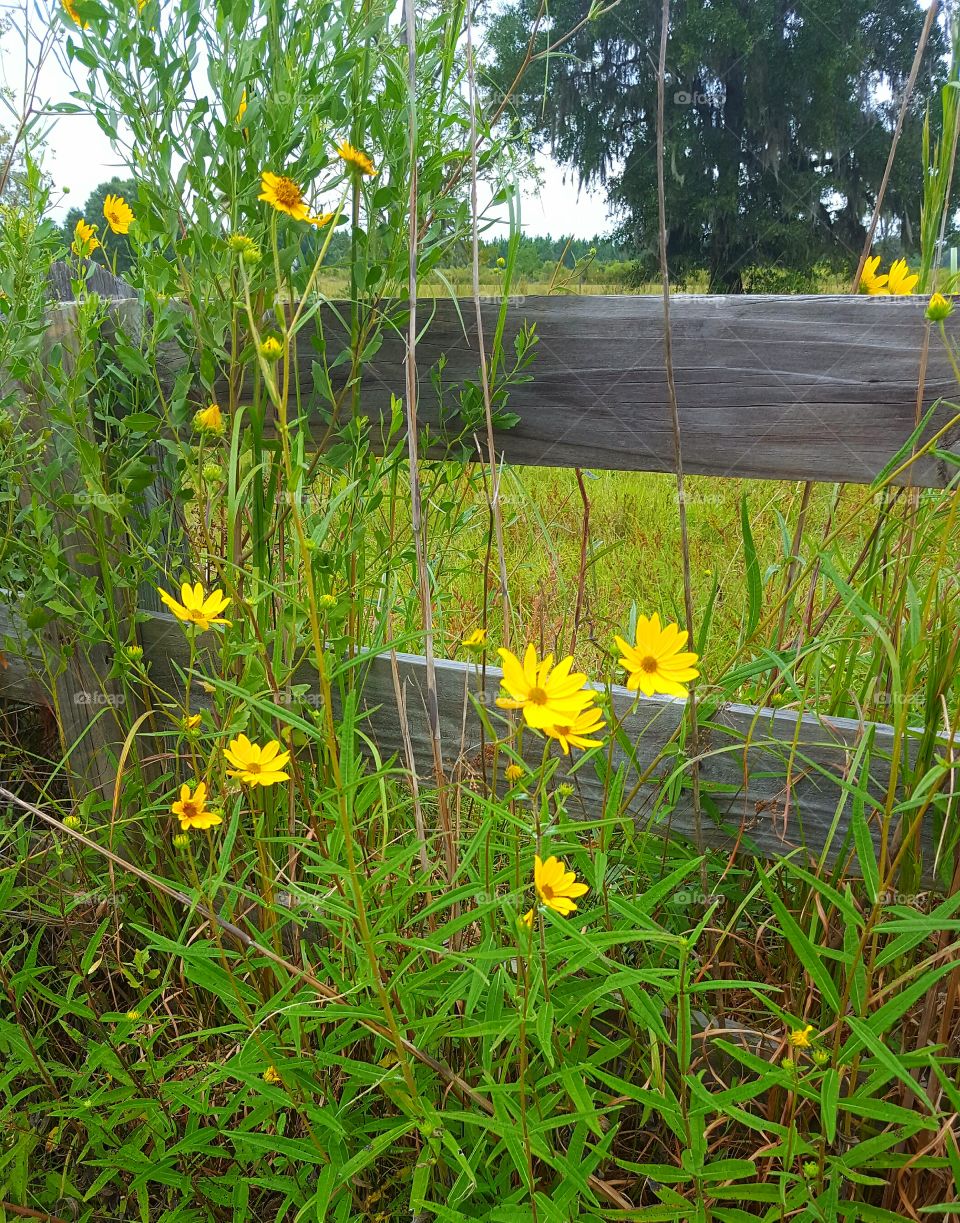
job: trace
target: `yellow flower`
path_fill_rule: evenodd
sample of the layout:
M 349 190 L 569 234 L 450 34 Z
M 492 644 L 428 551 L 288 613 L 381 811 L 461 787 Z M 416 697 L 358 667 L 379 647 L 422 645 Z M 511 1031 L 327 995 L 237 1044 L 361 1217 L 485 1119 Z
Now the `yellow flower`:
M 538 664 L 535 646 L 529 644 L 522 662 L 509 651 L 502 648 L 498 651 L 503 667 L 502 684 L 510 696 L 497 698 L 496 706 L 506 709 L 522 709 L 526 723 L 536 729 L 544 729 L 548 726 L 574 719 L 595 699 L 596 693 L 583 687 L 587 676 L 579 673 L 571 673 L 572 657 L 564 659 L 554 667 L 552 653 Z
M 89 257 L 100 245 L 100 241 L 95 237 L 98 225 L 87 223 L 82 218 L 77 221 L 74 232 L 74 237 L 70 250 L 78 257 Z
M 240 124 L 247 109 L 247 92 L 244 88 L 242 95 L 235 117 L 235 123 Z
M 198 713 L 199 714 L 187 715 L 182 721 L 182 726 L 185 731 L 192 731 L 201 725 L 202 715 Z
M 260 348 L 260 352 L 265 361 L 274 362 L 279 360 L 283 353 L 283 343 L 276 337 L 270 336 L 261 343 Z
M 648 696 L 658 693 L 685 698 L 687 691 L 686 684 L 700 674 L 694 667 L 698 655 L 683 650 L 688 634 L 673 623 L 661 628 L 658 613 L 649 618 L 641 615 L 637 624 L 635 645 L 631 646 L 617 635 L 615 641 L 622 654 L 619 662 L 628 672 L 627 687 Z
M 463 646 L 468 649 L 480 649 L 486 645 L 488 633 L 486 629 L 480 628 L 476 628 L 469 633 L 463 640 Z
M 110 194 L 106 197 L 103 208 L 104 216 L 112 232 L 124 235 L 128 233 L 131 224 L 135 218 L 132 210 L 122 196 Z
M 336 150 L 341 159 L 356 172 L 362 175 L 374 176 L 377 172 L 371 159 L 368 155 L 352 146 L 347 140 L 342 140 L 337 146 Z
M 544 862 L 536 855 L 534 876 L 536 890 L 541 902 L 546 906 L 561 915 L 566 916 L 577 910 L 578 906 L 574 903 L 574 898 L 582 896 L 589 890 L 587 885 L 576 881 L 575 872 L 567 870 L 566 863 L 552 855 Z
M 788 1035 L 788 1041 L 791 1046 L 795 1048 L 807 1048 L 811 1046 L 810 1035 L 814 1030 L 813 1025 L 806 1025 L 804 1028 L 791 1031 Z
M 226 760 L 235 767 L 227 772 L 229 776 L 249 785 L 269 786 L 290 778 L 283 770 L 290 760 L 290 751 L 281 752 L 279 740 L 272 740 L 262 746 L 253 743 L 242 733 L 231 741 L 224 753 Z
M 296 182 L 287 176 L 277 175 L 269 171 L 263 171 L 261 178 L 262 193 L 257 198 L 270 204 L 277 210 L 286 213 L 296 220 L 305 220 L 309 218 L 309 209 L 304 199 L 301 189 Z
M 306 220 L 311 224 L 319 228 L 329 224 L 334 218 L 336 214 L 333 212 L 326 212 L 316 215 L 307 217 Z
M 229 604 L 230 600 L 217 588 L 208 595 L 204 592 L 202 584 L 198 582 L 192 587 L 186 582 L 181 585 L 181 603 L 164 590 L 157 588 L 162 601 L 178 619 L 195 625 L 202 631 L 206 631 L 213 625 L 229 625 L 231 622 L 221 617 L 221 613 Z
M 318 605 L 328 610 L 337 607 L 337 600 L 336 596 L 330 593 L 324 593 L 318 598 Z
M 264 1072 L 262 1076 L 264 1082 L 273 1085 L 277 1085 L 282 1084 L 282 1079 L 274 1066 L 270 1064 Z
M 931 321 L 936 322 L 940 322 L 949 317 L 953 310 L 953 304 L 938 292 L 931 296 L 926 312 L 926 317 Z
M 910 269 L 905 260 L 901 259 L 892 264 L 888 277 L 888 290 L 891 295 L 908 295 L 913 293 L 915 287 L 919 280 L 919 275 L 911 273 Z
M 191 787 L 187 783 L 181 786 L 179 799 L 171 804 L 171 812 L 180 820 L 181 830 L 185 831 L 192 828 L 203 829 L 214 827 L 222 822 L 222 816 L 206 807 L 206 784 L 200 781 L 191 795 Z
M 221 435 L 224 431 L 224 424 L 221 409 L 217 403 L 212 403 L 208 407 L 197 412 L 194 417 L 194 427 L 201 431 Z
M 568 723 L 545 727 L 545 734 L 559 742 L 565 755 L 569 754 L 571 746 L 586 749 L 602 745 L 602 740 L 589 737 L 600 731 L 606 725 L 602 718 L 601 710 L 589 706 Z
M 76 10 L 73 0 L 61 0 L 64 9 L 73 21 L 77 25 L 84 29 L 88 28 L 89 23 L 82 20 Z
M 134 1022 L 139 1021 L 142 1017 L 141 1012 L 135 1009 L 127 1012 L 125 1017 L 129 1020 Z
M 880 255 L 868 258 L 865 262 L 861 279 L 861 286 L 867 293 L 875 295 L 884 290 L 888 279 L 887 275 L 878 276 L 877 272 L 880 264 Z
M 532 929 L 534 920 L 534 911 L 532 908 L 518 919 L 518 923 L 528 929 Z
M 525 770 L 520 764 L 512 763 L 505 768 L 505 777 L 508 782 L 515 783 L 523 778 L 525 774 Z

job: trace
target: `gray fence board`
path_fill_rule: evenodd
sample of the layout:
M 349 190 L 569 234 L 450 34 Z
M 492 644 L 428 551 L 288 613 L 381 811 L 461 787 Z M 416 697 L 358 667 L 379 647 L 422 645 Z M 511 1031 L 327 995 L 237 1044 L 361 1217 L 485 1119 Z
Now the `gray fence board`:
M 869 730 L 873 735 L 868 789 L 880 800 L 889 780 L 888 762 L 895 732 L 888 726 L 728 703 L 704 721 L 701 731 L 701 788 L 714 812 L 702 818 L 706 845 L 727 850 L 739 844 L 744 852 L 770 858 L 801 849 L 818 856 L 829 841 L 828 859 L 832 861 L 849 831 L 849 806 L 838 778 L 848 778 L 855 747 Z M 500 670 L 489 666 L 482 675 L 473 663 L 439 659 L 436 666 L 445 767 L 450 775 L 464 781 L 484 773 L 484 733 L 472 697 L 484 707 L 495 728 L 506 729 L 505 717 L 493 704 L 500 688 Z M 611 688 L 612 705 L 635 752 L 640 770 L 650 767 L 676 735 L 684 716 L 685 702 L 669 698 L 637 699 L 622 686 Z M 371 655 L 361 668 L 364 726 L 383 756 L 405 759 L 389 655 Z M 168 613 L 148 613 L 139 633 L 156 682 L 164 691 L 180 691 L 178 672 L 189 666 L 189 650 L 181 625 Z M 419 655 L 397 654 L 417 773 L 428 785 L 434 773 L 425 699 L 425 661 Z M 692 837 L 694 825 L 689 791 L 684 787 L 671 811 L 655 809 L 655 799 L 676 761 L 668 757 L 629 805 L 628 816 L 659 833 Z M 603 787 L 591 764 L 569 776 L 575 787 L 574 808 L 587 821 L 603 816 Z M 12 656 L 10 669 L 0 671 L 0 697 L 35 701 L 38 692 L 21 661 Z M 542 754 L 542 740 L 526 735 L 528 764 L 536 768 Z M 295 681 L 311 685 L 306 704 L 319 698 L 315 673 L 303 669 Z M 0 608 L 0 638 L 15 632 L 15 617 Z M 922 838 L 926 866 L 932 861 L 934 834 L 928 822 Z M 210 700 L 195 683 L 191 700 L 198 708 Z M 615 768 L 626 758 L 618 745 L 612 754 Z M 565 777 L 578 752 L 561 769 Z
M 686 470 L 694 475 L 870 483 L 914 430 L 926 297 L 676 295 L 672 302 L 673 351 Z M 522 324 L 534 325 L 540 340 L 531 380 L 512 389 L 508 408 L 521 416 L 519 425 L 497 435 L 498 451 L 513 464 L 671 472 L 674 462 L 663 366 L 662 301 L 653 295 L 535 297 L 511 299 L 504 336 L 508 351 Z M 429 373 L 443 355 L 447 360 L 440 379 L 449 414 L 457 385 L 479 376 L 474 313 L 449 300 L 421 301 L 419 317 L 429 320 L 417 345 L 421 423 L 442 436 L 439 406 Z M 390 396 L 403 394 L 402 313 L 384 328 L 383 345 L 364 369 L 362 404 L 376 438 L 390 415 Z M 323 433 L 311 395 L 311 366 L 319 357 L 309 340 L 317 326 L 329 364 L 346 346 L 346 335 L 332 308 L 323 308 L 299 340 L 297 356 L 303 402 Z M 923 403 L 926 407 L 958 390 L 937 335 L 930 345 Z M 909 481 L 924 486 L 943 486 L 955 470 L 945 462 L 928 457 L 913 464 Z M 499 303 L 490 300 L 483 307 L 485 336 L 494 334 Z M 931 432 L 953 419 L 954 410 L 945 404 L 936 416 Z M 167 379 L 182 365 L 182 353 L 169 349 Z M 960 429 L 943 440 L 942 449 L 960 450 Z M 335 388 L 346 376 L 347 364 L 330 370 Z M 449 453 L 440 441 L 428 450 L 434 458 Z
M 874 735 L 869 789 L 879 798 L 885 791 L 894 730 L 888 726 L 738 705 L 722 706 L 702 729 L 701 786 L 716 809 L 716 818 L 704 817 L 705 843 L 718 848 L 730 848 L 741 838 L 743 848 L 769 858 L 804 846 L 819 855 L 839 814 L 832 847 L 838 849 L 849 827 L 848 806 L 837 778 L 847 776 L 855 746 L 869 729 Z M 483 773 L 482 727 L 470 694 L 479 699 L 495 726 L 505 728 L 504 715 L 494 706 L 502 672 L 488 666 L 483 681 L 474 664 L 438 659 L 436 666 L 445 765 L 450 775 L 464 780 Z M 636 699 L 624 687 L 612 687 L 612 702 L 643 770 L 651 765 L 678 731 L 684 715 L 684 702 L 668 698 Z M 384 757 L 405 758 L 389 655 L 371 655 L 361 669 L 365 727 Z M 141 626 L 141 638 L 156 681 L 165 690 L 178 691 L 177 669 L 188 667 L 188 648 L 180 624 L 168 613 L 151 613 Z M 425 700 L 425 663 L 421 656 L 398 654 L 397 663 L 405 695 L 416 769 L 427 785 L 434 774 Z M 684 789 L 668 818 L 652 808 L 661 784 L 674 765 L 667 761 L 631 804 L 628 815 L 663 832 L 692 836 L 693 818 L 688 790 Z M 573 774 L 579 813 L 587 819 L 600 817 L 604 790 L 591 765 Z M 315 674 L 305 669 L 295 679 L 311 686 L 307 700 L 319 698 Z M 526 735 L 530 766 L 540 761 L 542 741 Z M 208 699 L 195 684 L 192 698 L 198 706 Z M 929 826 L 924 833 L 925 859 L 933 846 Z M 625 758 L 618 746 L 612 755 L 615 767 Z

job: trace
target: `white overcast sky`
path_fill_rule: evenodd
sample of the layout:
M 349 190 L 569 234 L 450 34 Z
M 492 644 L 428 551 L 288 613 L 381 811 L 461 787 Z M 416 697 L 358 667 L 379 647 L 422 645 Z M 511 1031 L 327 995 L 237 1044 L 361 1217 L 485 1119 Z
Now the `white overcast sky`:
M 125 166 L 118 162 L 108 140 L 91 117 L 84 115 L 55 117 L 46 144 L 44 167 L 51 176 L 54 187 L 54 216 L 61 218 L 70 207 L 81 207 L 89 194 L 97 185 L 115 174 L 126 176 Z M 524 188 L 521 209 L 523 228 L 528 235 L 589 238 L 609 232 L 613 225 L 608 217 L 604 192 L 578 190 L 574 175 L 545 155 L 538 159 L 543 181 L 539 188 L 531 184 Z M 0 66 L 0 84 L 9 85 L 18 99 L 23 89 L 23 48 L 18 34 L 12 31 L 4 36 Z M 53 104 L 69 100 L 71 81 L 51 57 L 44 67 L 39 92 L 42 100 Z M 9 120 L 0 115 L 0 125 L 9 126 Z M 0 2 L 0 11 L 7 6 Z

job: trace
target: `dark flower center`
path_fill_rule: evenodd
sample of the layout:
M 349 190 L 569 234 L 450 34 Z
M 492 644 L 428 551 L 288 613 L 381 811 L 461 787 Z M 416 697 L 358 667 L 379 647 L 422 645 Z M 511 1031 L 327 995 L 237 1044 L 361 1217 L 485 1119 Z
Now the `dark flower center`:
M 275 184 L 275 193 L 278 201 L 285 206 L 292 207 L 301 204 L 301 196 L 300 189 L 294 181 L 286 177 L 281 176 Z

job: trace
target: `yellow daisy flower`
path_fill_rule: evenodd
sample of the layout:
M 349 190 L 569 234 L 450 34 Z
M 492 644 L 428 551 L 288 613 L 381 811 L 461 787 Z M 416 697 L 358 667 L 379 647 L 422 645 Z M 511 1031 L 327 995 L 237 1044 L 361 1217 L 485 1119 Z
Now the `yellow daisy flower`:
M 334 218 L 336 214 L 333 212 L 327 212 L 316 215 L 305 217 L 308 223 L 320 228 L 330 223 Z
M 899 259 L 892 264 L 888 277 L 888 290 L 891 295 L 908 295 L 912 294 L 919 280 L 919 274 L 912 273 L 905 259 Z
M 299 185 L 289 177 L 275 174 L 269 171 L 262 171 L 261 180 L 262 191 L 258 199 L 267 202 L 278 211 L 285 212 L 296 220 L 308 220 L 310 213 Z
M 103 208 L 104 216 L 112 232 L 125 235 L 129 232 L 130 225 L 135 220 L 133 211 L 122 196 L 110 194 L 106 197 Z
M 795 1048 L 807 1048 L 811 1046 L 810 1035 L 814 1030 L 813 1025 L 808 1024 L 804 1028 L 791 1031 L 787 1037 L 789 1044 Z
M 207 808 L 206 803 L 207 788 L 205 783 L 200 781 L 193 792 L 188 784 L 181 785 L 179 800 L 172 803 L 171 812 L 179 819 L 182 830 L 211 828 L 223 822 L 220 814 Z
M 861 287 L 869 294 L 876 295 L 886 288 L 888 278 L 887 275 L 877 275 L 880 262 L 880 255 L 868 258 L 865 262 L 861 278 Z
M 251 786 L 269 786 L 289 779 L 289 775 L 283 770 L 290 760 L 290 751 L 280 751 L 281 743 L 277 740 L 272 740 L 262 746 L 253 743 L 242 733 L 230 742 L 224 753 L 226 760 L 235 767 L 227 772 L 229 776 Z
M 283 353 L 283 344 L 277 337 L 269 336 L 260 344 L 260 352 L 264 359 L 269 362 L 275 362 L 279 360 Z
M 503 667 L 502 684 L 509 696 L 497 698 L 496 706 L 506 709 L 521 709 L 528 726 L 542 730 L 549 726 L 572 721 L 595 699 L 596 693 L 583 687 L 587 677 L 583 674 L 571 672 L 573 657 L 567 657 L 554 667 L 552 653 L 538 664 L 535 646 L 529 644 L 522 662 L 508 650 L 502 648 L 498 651 Z
M 267 1067 L 262 1076 L 263 1081 L 271 1085 L 278 1085 L 282 1084 L 282 1079 L 275 1067 L 271 1065 Z
M 463 640 L 462 645 L 468 649 L 480 649 L 486 645 L 488 634 L 486 629 L 480 628 L 476 628 L 469 633 Z
M 649 697 L 657 693 L 685 698 L 688 683 L 700 674 L 694 667 L 698 657 L 695 653 L 683 651 L 688 635 L 674 623 L 661 627 L 658 613 L 649 618 L 641 615 L 638 620 L 635 645 L 631 646 L 618 635 L 614 639 L 621 652 L 620 665 L 628 671 L 627 687 Z
M 89 257 L 94 251 L 100 247 L 100 243 L 96 236 L 98 225 L 86 222 L 81 218 L 76 223 L 71 250 L 77 257 Z
M 189 583 L 184 582 L 181 586 L 179 602 L 164 590 L 157 588 L 162 601 L 178 619 L 195 625 L 202 631 L 206 631 L 213 625 L 228 625 L 232 622 L 222 618 L 220 613 L 229 605 L 230 600 L 217 588 L 207 596 L 201 583 L 197 582 L 192 588 Z
M 569 754 L 571 747 L 585 749 L 601 746 L 602 740 L 589 737 L 606 727 L 600 710 L 589 706 L 568 723 L 545 727 L 544 731 L 546 735 L 558 741 L 565 755 Z
M 515 783 L 521 780 L 525 774 L 525 770 L 520 764 L 512 763 L 506 767 L 504 775 L 507 781 L 511 783 Z
M 235 118 L 235 123 L 240 124 L 247 109 L 247 90 L 244 88 Z
M 518 924 L 528 929 L 532 929 L 534 920 L 534 911 L 532 908 L 518 919 Z
M 222 411 L 217 403 L 212 403 L 208 407 L 197 412 L 194 417 L 194 427 L 203 432 L 221 434 L 225 431 Z
M 368 155 L 356 148 L 344 139 L 336 147 L 337 153 L 344 162 L 360 175 L 374 176 L 377 172 L 371 159 Z
M 587 885 L 576 881 L 575 872 L 567 870 L 566 863 L 552 855 L 544 862 L 536 855 L 534 878 L 537 894 L 542 903 L 562 916 L 566 916 L 577 910 L 578 906 L 574 903 L 574 899 L 584 895 L 589 889 Z
M 185 731 L 191 731 L 199 727 L 202 719 L 202 715 L 198 713 L 197 714 L 187 715 L 182 719 L 182 726 Z
M 61 0 L 63 8 L 75 24 L 84 29 L 88 28 L 89 23 L 82 20 L 76 10 L 73 0 Z

